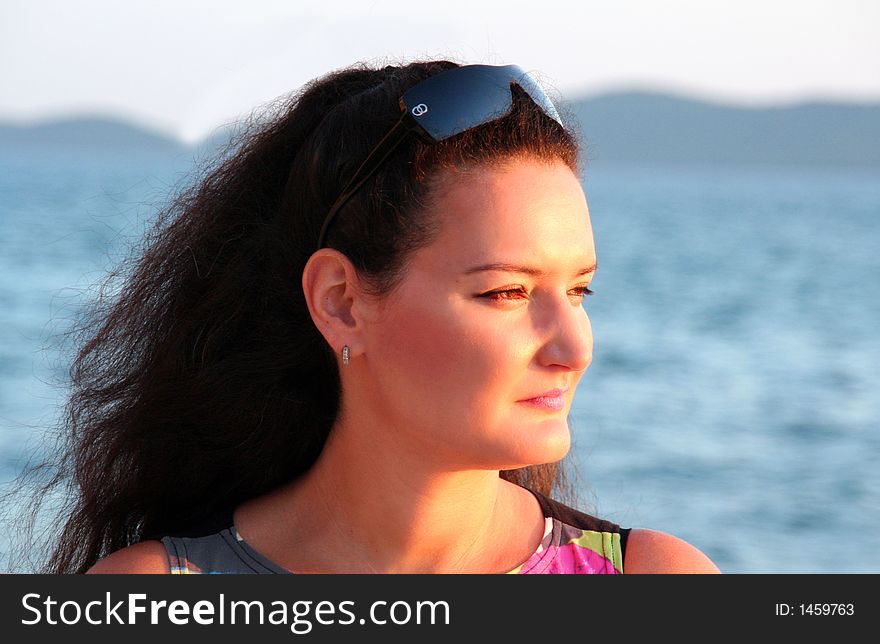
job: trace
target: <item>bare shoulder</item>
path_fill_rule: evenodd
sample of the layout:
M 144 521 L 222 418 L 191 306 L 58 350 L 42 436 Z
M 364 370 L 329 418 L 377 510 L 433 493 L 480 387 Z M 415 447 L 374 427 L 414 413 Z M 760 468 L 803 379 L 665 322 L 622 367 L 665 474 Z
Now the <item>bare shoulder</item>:
M 704 553 L 684 540 L 660 531 L 644 529 L 633 529 L 627 538 L 624 566 L 624 572 L 630 574 L 662 574 L 666 573 L 693 574 L 717 574 L 721 571 Z
M 147 540 L 119 550 L 98 561 L 86 574 L 170 574 L 170 566 L 167 554 L 164 546 L 159 540 Z

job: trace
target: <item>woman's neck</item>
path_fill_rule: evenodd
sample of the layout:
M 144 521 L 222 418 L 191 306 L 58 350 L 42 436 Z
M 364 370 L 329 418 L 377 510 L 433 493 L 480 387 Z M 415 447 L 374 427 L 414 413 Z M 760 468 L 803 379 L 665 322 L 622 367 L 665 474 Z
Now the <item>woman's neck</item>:
M 505 572 L 522 563 L 535 550 L 543 532 L 543 516 L 537 501 L 529 492 L 499 478 L 497 470 L 426 470 L 424 457 L 357 439 L 370 434 L 362 431 L 353 432 L 340 425 L 331 434 L 318 461 L 304 476 L 277 490 L 244 505 L 236 512 L 236 525 L 243 538 L 264 555 L 293 572 L 412 573 Z

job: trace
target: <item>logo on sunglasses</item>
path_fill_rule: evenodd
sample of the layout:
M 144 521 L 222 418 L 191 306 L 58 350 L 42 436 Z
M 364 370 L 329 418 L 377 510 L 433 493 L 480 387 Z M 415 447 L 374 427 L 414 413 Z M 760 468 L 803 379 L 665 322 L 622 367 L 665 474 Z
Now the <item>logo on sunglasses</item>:
M 422 116 L 428 112 L 428 107 L 425 103 L 421 103 L 415 106 L 414 106 L 412 110 L 412 114 L 417 117 Z

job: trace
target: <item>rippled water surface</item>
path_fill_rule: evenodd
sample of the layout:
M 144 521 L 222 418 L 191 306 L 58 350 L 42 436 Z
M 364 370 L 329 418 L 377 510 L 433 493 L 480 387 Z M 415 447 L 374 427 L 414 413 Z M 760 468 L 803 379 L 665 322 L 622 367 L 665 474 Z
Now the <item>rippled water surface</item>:
M 601 166 L 588 167 L 585 183 L 593 221 L 600 267 L 593 285 L 596 295 L 587 301 L 595 336 L 594 360 L 578 391 L 572 416 L 576 460 L 588 509 L 623 525 L 661 529 L 687 539 L 705 551 L 726 572 L 880 572 L 880 334 L 880 180 L 867 170 Z M 52 383 L 63 379 L 68 357 L 57 351 L 62 335 L 84 299 L 142 230 L 187 166 L 186 158 L 16 158 L 0 153 L 0 481 L 8 481 L 19 471 L 39 432 L 54 420 L 64 392 Z

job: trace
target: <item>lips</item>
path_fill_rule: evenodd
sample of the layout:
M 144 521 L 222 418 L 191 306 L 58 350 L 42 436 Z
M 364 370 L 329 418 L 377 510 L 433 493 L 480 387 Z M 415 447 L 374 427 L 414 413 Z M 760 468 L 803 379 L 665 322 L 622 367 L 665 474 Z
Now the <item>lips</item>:
M 553 411 L 558 411 L 564 408 L 566 403 L 565 398 L 568 388 L 549 390 L 537 396 L 517 401 L 530 406 Z

